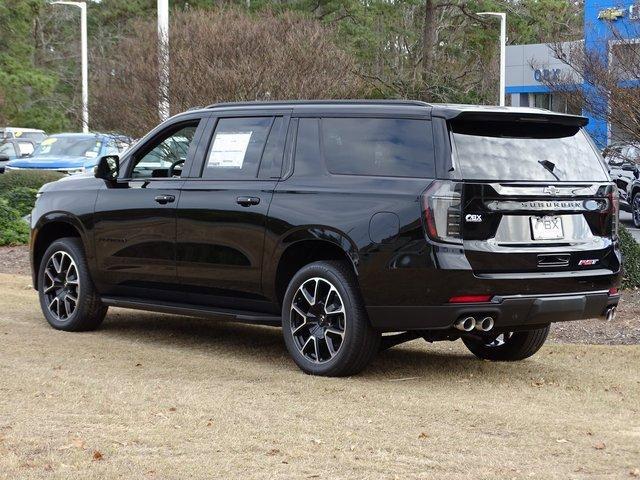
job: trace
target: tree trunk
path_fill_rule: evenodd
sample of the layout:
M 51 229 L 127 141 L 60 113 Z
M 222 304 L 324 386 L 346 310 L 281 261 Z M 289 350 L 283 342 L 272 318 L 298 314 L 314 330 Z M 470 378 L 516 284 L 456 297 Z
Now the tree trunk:
M 436 5 L 433 0 L 425 0 L 424 11 L 424 18 L 422 36 L 422 73 L 421 77 L 423 84 L 421 89 L 425 98 L 427 96 L 428 86 L 427 84 L 433 70 L 434 56 L 434 51 L 436 40 Z

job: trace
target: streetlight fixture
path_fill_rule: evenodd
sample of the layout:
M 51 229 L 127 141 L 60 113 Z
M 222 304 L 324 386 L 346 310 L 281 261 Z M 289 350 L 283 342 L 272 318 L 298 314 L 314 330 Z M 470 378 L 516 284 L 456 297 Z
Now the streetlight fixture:
M 170 113 L 169 94 L 169 75 L 170 71 L 169 62 L 169 0 L 157 0 L 158 38 L 159 85 L 158 91 L 159 97 L 158 109 L 160 120 L 164 121 L 169 118 Z
M 502 12 L 481 12 L 476 15 L 483 16 L 492 16 L 500 18 L 501 23 L 500 26 L 500 82 L 499 105 L 504 107 L 505 103 L 505 75 L 506 69 L 505 64 L 506 42 L 506 13 Z
M 82 125 L 83 133 L 89 133 L 88 90 L 88 69 L 87 14 L 86 2 L 78 2 L 57 0 L 50 3 L 53 5 L 67 5 L 80 8 L 81 12 L 81 59 L 82 81 Z

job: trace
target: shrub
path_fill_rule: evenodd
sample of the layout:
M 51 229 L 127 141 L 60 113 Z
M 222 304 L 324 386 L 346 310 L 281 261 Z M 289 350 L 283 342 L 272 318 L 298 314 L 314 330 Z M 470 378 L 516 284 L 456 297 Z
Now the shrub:
M 626 228 L 622 226 L 620 228 L 620 241 L 623 259 L 624 274 L 622 282 L 622 289 L 640 287 L 640 245 Z
M 357 98 L 362 94 L 362 79 L 356 74 L 357 66 L 355 58 L 335 42 L 335 31 L 296 12 L 274 13 L 266 10 L 251 16 L 245 9 L 228 8 L 209 10 L 172 11 L 170 31 L 185 34 L 172 34 L 170 41 L 170 105 L 173 114 L 195 106 L 227 101 L 326 98 Z M 157 27 L 154 19 L 143 19 L 132 24 L 129 35 L 122 35 L 114 46 L 103 51 L 92 64 L 95 81 L 91 102 L 95 127 L 102 130 L 123 132 L 135 136 L 143 135 L 158 123 L 158 63 L 139 59 L 157 57 Z
M 22 219 L 20 213 L 15 209 L 9 206 L 4 200 L 0 200 L 0 246 L 13 245 L 19 245 L 28 243 L 29 239 L 30 231 L 29 225 Z
M 39 191 L 35 188 L 23 187 L 17 187 L 10 190 L 5 194 L 2 197 L 10 207 L 18 211 L 21 216 L 25 216 L 29 214 L 33 208 L 35 203 L 37 191 Z
M 38 190 L 44 184 L 55 181 L 63 177 L 63 174 L 56 172 L 41 170 L 16 170 L 12 171 L 7 171 L 3 174 L 0 174 L 0 196 L 2 196 L 10 190 L 19 187 L 24 187 Z

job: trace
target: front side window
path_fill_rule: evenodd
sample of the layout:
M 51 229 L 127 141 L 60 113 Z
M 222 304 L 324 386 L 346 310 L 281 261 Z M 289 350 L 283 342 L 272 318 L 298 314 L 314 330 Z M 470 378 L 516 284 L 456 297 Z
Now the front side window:
M 217 124 L 207 157 L 202 176 L 204 178 L 218 180 L 243 179 L 256 178 L 266 141 L 273 123 L 273 117 L 240 117 L 236 118 L 221 118 Z
M 323 118 L 321 126 L 324 154 L 329 172 L 337 174 L 403 177 L 435 177 L 435 168 L 431 122 L 426 120 L 412 119 L 372 118 Z
M 172 133 L 158 140 L 151 147 L 151 149 L 145 149 L 146 153 L 136 159 L 132 172 L 132 178 L 161 178 L 180 177 L 188 155 L 189 150 L 198 126 L 198 120 L 180 127 Z

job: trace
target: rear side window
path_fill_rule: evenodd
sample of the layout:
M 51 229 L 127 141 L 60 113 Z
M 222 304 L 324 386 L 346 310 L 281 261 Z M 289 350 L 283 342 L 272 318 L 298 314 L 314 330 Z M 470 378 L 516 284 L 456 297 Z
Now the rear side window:
M 319 133 L 319 124 L 317 118 L 300 118 L 298 126 L 295 150 L 295 171 L 297 175 L 301 175 L 314 174 L 317 170 L 317 166 L 321 160 Z
M 607 181 L 607 176 L 602 163 L 583 130 L 576 126 L 522 122 L 461 120 L 450 123 L 459 168 L 464 179 L 482 180 L 545 181 Z
M 268 138 L 264 150 L 260 164 L 260 176 L 263 178 L 278 178 L 281 173 L 285 135 L 285 122 L 283 117 L 276 117 L 274 121 Z
M 222 118 L 218 121 L 209 150 L 202 177 L 207 179 L 224 180 L 256 178 L 260 161 L 273 121 L 273 117 L 239 117 L 237 118 Z
M 434 157 L 431 122 L 426 120 L 373 118 L 323 118 L 321 127 L 323 148 L 328 170 L 335 174 L 404 177 L 435 177 Z

